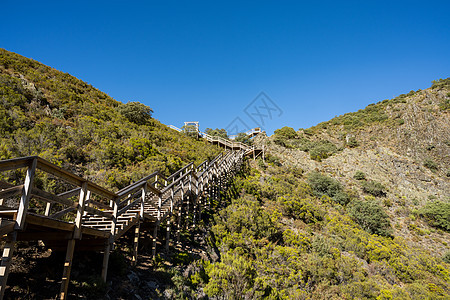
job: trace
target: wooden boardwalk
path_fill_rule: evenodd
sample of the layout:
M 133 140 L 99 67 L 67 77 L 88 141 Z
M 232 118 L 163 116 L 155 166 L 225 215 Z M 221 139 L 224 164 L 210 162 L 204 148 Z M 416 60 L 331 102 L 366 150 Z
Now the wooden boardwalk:
M 219 197 L 221 189 L 225 188 L 227 183 L 240 169 L 246 156 L 255 157 L 262 151 L 249 146 L 216 137 L 204 136 L 208 141 L 228 149 L 211 161 L 206 161 L 196 167 L 192 162 L 166 178 L 158 172 L 153 173 L 117 192 L 113 192 L 61 168 L 39 157 L 27 157 L 0 161 L 0 172 L 19 170 L 25 170 L 25 179 L 16 184 L 0 181 L 0 234 L 5 243 L 0 264 L 0 299 L 2 299 L 5 291 L 9 270 L 17 241 L 42 241 L 49 249 L 66 251 L 60 294 L 60 299 L 66 299 L 70 277 L 73 256 L 74 252 L 83 250 L 104 252 L 101 277 L 106 281 L 109 257 L 116 241 L 128 231 L 135 234 L 133 261 L 136 262 L 141 224 L 145 223 L 149 225 L 141 228 L 150 228 L 152 236 L 152 254 L 156 255 L 157 235 L 160 225 L 165 224 L 167 229 L 164 247 L 167 252 L 171 238 L 180 239 L 180 225 L 190 223 L 194 225 L 201 216 L 202 210 L 211 203 L 212 199 Z M 65 192 L 56 194 L 39 189 L 34 185 L 37 171 L 64 183 L 67 188 Z

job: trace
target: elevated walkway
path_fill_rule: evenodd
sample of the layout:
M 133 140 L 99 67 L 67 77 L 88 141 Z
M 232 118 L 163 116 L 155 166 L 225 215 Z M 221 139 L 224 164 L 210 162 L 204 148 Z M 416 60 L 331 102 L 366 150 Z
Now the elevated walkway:
M 200 131 L 199 130 L 198 122 L 185 122 L 185 127 L 187 123 L 188 124 L 196 124 L 191 126 L 190 131 L 191 133 L 194 128 L 199 137 L 203 138 L 212 144 L 217 145 L 224 148 L 228 150 L 240 151 L 244 151 L 244 156 L 256 158 L 263 153 L 264 149 L 252 146 L 239 142 L 235 142 L 234 140 L 238 135 L 231 135 L 229 140 L 222 137 L 216 136 L 212 136 Z M 257 135 L 262 132 L 260 128 L 254 128 L 244 133 L 251 138 Z M 179 132 L 184 132 L 184 130 L 172 125 L 168 125 L 168 127 Z
M 61 286 L 60 299 L 66 299 L 74 250 L 104 251 L 102 278 L 106 280 L 109 256 L 115 242 L 127 232 L 135 232 L 133 260 L 136 262 L 140 228 L 146 222 L 145 228 L 151 228 L 152 240 L 152 254 L 156 255 L 157 234 L 162 222 L 167 226 L 166 238 L 164 247 L 167 252 L 171 238 L 179 241 L 181 224 L 194 225 L 200 219 L 202 210 L 209 205 L 211 200 L 220 197 L 220 192 L 241 167 L 245 156 L 255 150 L 238 143 L 225 142 L 211 137 L 205 137 L 208 141 L 222 143 L 230 150 L 219 155 L 211 161 L 205 161 L 196 167 L 192 162 L 168 177 L 158 172 L 154 172 L 119 191 L 113 192 L 61 168 L 39 157 L 26 157 L 0 161 L 0 172 L 19 170 L 25 170 L 26 177 L 19 183 L 14 184 L 0 181 L 0 232 L 5 242 L 0 267 L 0 298 L 3 298 L 16 241 L 41 241 L 54 251 L 61 250 L 67 251 Z M 65 184 L 66 191 L 57 194 L 37 188 L 35 184 L 36 172 L 40 172 Z

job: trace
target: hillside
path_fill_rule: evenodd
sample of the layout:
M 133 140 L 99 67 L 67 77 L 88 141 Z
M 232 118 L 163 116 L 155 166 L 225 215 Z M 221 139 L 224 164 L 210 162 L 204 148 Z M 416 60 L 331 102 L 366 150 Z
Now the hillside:
M 308 129 L 280 128 L 271 138 L 260 133 L 252 142 L 266 148 L 265 159 L 248 160 L 245 168 L 221 194 L 221 201 L 214 201 L 195 228 L 181 228 L 181 243 L 175 245 L 168 255 L 149 256 L 145 245 L 150 243 L 150 236 L 144 237 L 137 267 L 131 267 L 132 234 L 121 238 L 112 254 L 108 283 L 102 284 L 97 276 L 101 255 L 93 253 L 78 253 L 85 263 L 74 266 L 71 288 L 73 298 L 96 299 L 411 299 L 449 299 L 450 293 L 450 79 L 435 81 L 431 88 L 402 95 L 394 99 L 381 101 L 357 112 L 346 114 Z M 168 128 L 153 118 L 151 108 L 137 102 L 121 103 L 79 79 L 0 48 L 0 159 L 31 155 L 38 155 L 103 186 L 116 190 L 155 170 L 169 174 L 190 161 L 198 163 L 219 153 L 220 149 L 205 142 L 188 137 Z M 58 292 L 63 254 L 52 251 L 40 243 L 19 243 L 7 293 L 11 299 L 54 298 Z M 50 178 L 39 178 L 35 184 L 49 192 L 59 189 Z M 16 174 L 7 171 L 0 179 L 14 181 Z
M 198 271 L 186 279 L 186 286 L 194 287 L 194 292 L 184 294 L 194 298 L 204 294 L 213 299 L 375 299 L 448 299 L 450 295 L 450 228 L 449 119 L 450 78 L 432 83 L 432 87 L 423 91 L 411 92 L 391 100 L 382 101 L 357 112 L 340 116 L 311 128 L 297 130 L 287 127 L 276 130 L 273 136 L 258 135 L 253 142 L 257 145 L 266 145 L 266 160 L 251 161 L 249 173 L 237 179 L 234 185 L 240 197 L 232 197 L 228 206 L 215 215 L 209 235 L 210 253 L 201 263 L 194 264 Z
M 119 189 L 155 170 L 161 171 L 167 175 L 191 161 L 198 163 L 219 153 L 218 149 L 202 141 L 196 141 L 170 129 L 151 117 L 152 109 L 136 102 L 122 104 L 88 84 L 66 73 L 61 72 L 28 58 L 0 49 L 0 155 L 0 159 L 5 159 L 33 155 L 37 155 L 104 186 Z

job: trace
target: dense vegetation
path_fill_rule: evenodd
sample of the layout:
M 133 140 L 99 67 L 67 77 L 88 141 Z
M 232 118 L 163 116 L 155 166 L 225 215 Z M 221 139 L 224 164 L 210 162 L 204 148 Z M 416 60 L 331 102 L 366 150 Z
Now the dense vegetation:
M 338 193 L 345 193 L 341 183 L 320 173 L 312 173 L 306 176 L 290 168 L 269 164 L 264 168 L 253 168 L 249 175 L 238 178 L 235 189 L 241 193 L 239 198 L 233 199 L 225 209 L 215 215 L 210 240 L 212 247 L 218 249 L 220 260 L 215 262 L 205 261 L 201 264 L 196 263 L 197 270 L 188 281 L 193 290 L 191 296 L 196 297 L 195 290 L 201 288 L 210 297 L 217 299 L 257 299 L 261 298 L 276 299 L 443 299 L 449 298 L 450 266 L 445 259 L 436 258 L 423 250 L 409 246 L 402 238 L 393 236 L 388 216 L 375 197 L 369 196 L 364 199 L 353 198 L 351 202 L 338 202 L 333 199 Z M 429 209 L 421 213 L 426 215 Z
M 215 147 L 185 136 L 170 129 L 151 117 L 153 112 L 151 108 L 138 102 L 120 103 L 86 83 L 66 73 L 60 72 L 35 61 L 7 51 L 0 49 L 0 135 L 0 159 L 5 159 L 31 155 L 38 155 L 103 185 L 113 188 L 120 188 L 155 170 L 168 174 L 178 169 L 188 162 L 193 161 L 197 163 L 217 155 L 219 150 Z

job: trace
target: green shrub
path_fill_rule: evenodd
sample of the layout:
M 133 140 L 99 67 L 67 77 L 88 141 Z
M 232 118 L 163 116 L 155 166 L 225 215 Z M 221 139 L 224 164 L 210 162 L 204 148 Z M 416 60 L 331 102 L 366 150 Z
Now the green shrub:
M 312 159 L 318 161 L 320 161 L 327 158 L 333 154 L 337 152 L 337 148 L 334 144 L 329 141 L 325 140 L 323 140 L 316 142 L 312 143 L 309 150 L 311 160 Z
M 284 147 L 288 147 L 290 146 L 287 140 L 284 136 L 276 135 L 273 138 L 273 142 L 277 145 Z
M 206 128 L 205 131 L 205 133 L 211 136 L 216 136 L 221 137 L 225 139 L 228 139 L 228 134 L 226 130 L 217 128 L 216 129 Z M 244 137 L 243 135 L 248 138 L 248 137 L 245 133 L 241 133 L 244 135 L 238 134 L 239 139 L 241 139 L 237 141 L 244 142 L 240 140 L 244 139 Z
M 294 196 L 289 198 L 281 197 L 278 200 L 282 208 L 284 214 L 289 217 L 293 217 L 294 219 L 298 219 L 302 220 L 306 223 L 315 223 L 323 219 L 324 212 L 319 208 L 311 202 L 311 199 L 302 199 L 298 197 Z
M 450 263 L 450 251 L 449 251 L 445 253 L 442 258 L 444 262 L 448 263 L 449 265 Z
M 355 137 L 352 137 L 348 140 L 347 145 L 348 147 L 353 148 L 357 147 L 359 146 L 359 142 L 357 141 Z
M 238 133 L 238 134 L 234 140 L 235 142 L 239 142 L 250 145 L 252 144 L 252 141 L 248 135 L 242 132 L 240 133 Z
M 366 178 L 365 172 L 364 174 L 362 171 L 356 171 L 353 177 L 354 179 L 359 180 L 365 180 Z
M 365 181 L 361 183 L 363 191 L 376 197 L 382 197 L 386 196 L 386 193 L 385 188 L 381 183 L 371 180 L 369 181 Z
M 275 166 L 282 166 L 282 164 L 280 158 L 277 156 L 269 154 L 267 154 L 265 158 L 266 162 Z
M 153 110 L 149 107 L 141 103 L 137 102 L 129 102 L 125 104 L 122 104 L 117 108 L 119 112 L 131 122 L 141 125 L 146 124 L 151 117 Z
M 297 133 L 296 132 L 293 128 L 286 126 L 276 130 L 274 132 L 275 135 L 283 137 L 287 139 L 292 139 L 297 137 Z
M 435 162 L 431 159 L 428 158 L 424 160 L 423 165 L 424 166 L 429 169 L 433 171 L 436 171 L 438 168 L 438 166 L 436 162 Z
M 432 226 L 442 229 L 446 231 L 450 231 L 450 203 L 438 201 L 428 203 L 417 212 L 422 217 Z
M 315 196 L 320 197 L 324 195 L 328 196 L 333 199 L 333 201 L 346 206 L 350 199 L 348 195 L 343 191 L 343 187 L 338 181 L 334 179 L 321 174 L 317 172 L 313 172 L 308 175 L 308 183 L 311 187 Z
M 372 234 L 376 234 L 384 236 L 391 236 L 392 232 L 392 229 L 390 224 L 389 217 L 380 205 L 375 201 L 369 201 L 355 200 L 350 204 L 349 213 L 350 215 L 363 229 Z
M 346 193 L 342 191 L 338 191 L 332 198 L 333 200 L 334 201 L 342 205 L 345 205 L 349 203 L 350 199 L 350 198 Z
M 258 166 L 260 169 L 265 170 L 266 168 L 266 166 L 262 158 L 259 158 L 258 161 Z

